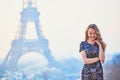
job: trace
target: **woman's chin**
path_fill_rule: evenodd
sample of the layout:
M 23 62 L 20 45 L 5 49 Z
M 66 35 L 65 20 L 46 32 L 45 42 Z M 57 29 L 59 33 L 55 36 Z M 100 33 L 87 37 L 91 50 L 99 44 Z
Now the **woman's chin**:
M 92 38 L 89 40 L 94 41 L 97 39 Z

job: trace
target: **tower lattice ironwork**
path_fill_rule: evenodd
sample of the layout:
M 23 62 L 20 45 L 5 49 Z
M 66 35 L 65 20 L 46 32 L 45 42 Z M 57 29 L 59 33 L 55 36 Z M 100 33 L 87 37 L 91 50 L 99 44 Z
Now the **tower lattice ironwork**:
M 15 39 L 12 41 L 10 50 L 9 51 L 6 57 L 1 66 L 1 72 L 2 72 L 7 69 L 15 68 L 20 57 L 24 55 L 25 53 L 32 52 L 36 52 L 41 54 L 47 59 L 49 64 L 54 64 L 53 62 L 55 61 L 53 56 L 52 55 L 48 45 L 48 41 L 42 34 L 39 18 L 40 13 L 38 12 L 37 8 L 32 6 L 32 1 L 30 0 L 27 3 L 28 6 L 25 9 L 24 7 L 21 13 L 21 17 L 20 21 L 21 25 L 19 27 L 18 33 Z M 26 39 L 25 36 L 27 28 L 28 27 L 30 26 L 27 26 L 27 23 L 31 21 L 34 22 L 35 26 L 36 33 L 37 37 L 37 39 Z

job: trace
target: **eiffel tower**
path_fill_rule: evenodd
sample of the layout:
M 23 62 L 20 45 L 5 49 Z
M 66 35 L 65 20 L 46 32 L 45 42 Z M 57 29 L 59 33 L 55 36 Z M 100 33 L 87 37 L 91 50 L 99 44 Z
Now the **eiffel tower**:
M 27 6 L 28 7 L 24 8 L 23 9 L 21 13 L 21 21 L 20 19 L 21 25 L 19 27 L 20 29 L 18 31 L 18 35 L 14 38 L 16 39 L 12 41 L 10 50 L 9 51 L 5 59 L 2 64 L 2 67 L 1 68 L 2 72 L 7 69 L 12 69 L 16 67 L 17 65 L 17 63 L 20 57 L 24 55 L 26 53 L 31 52 L 35 52 L 39 53 L 45 57 L 48 61 L 48 63 L 52 65 L 53 63 L 54 65 L 55 60 L 53 56 L 52 57 L 51 52 L 48 46 L 48 40 L 44 38 L 44 36 L 42 34 L 41 27 L 39 21 L 39 17 L 40 13 L 38 12 L 36 7 L 33 7 L 33 2 L 32 0 L 28 0 L 27 5 Z M 25 39 L 25 36 L 27 28 L 28 27 L 30 26 L 27 26 L 27 23 L 31 21 L 33 21 L 35 23 L 35 27 L 37 38 L 38 39 Z M 24 0 L 22 1 L 24 2 Z M 24 7 L 24 3 L 23 4 Z

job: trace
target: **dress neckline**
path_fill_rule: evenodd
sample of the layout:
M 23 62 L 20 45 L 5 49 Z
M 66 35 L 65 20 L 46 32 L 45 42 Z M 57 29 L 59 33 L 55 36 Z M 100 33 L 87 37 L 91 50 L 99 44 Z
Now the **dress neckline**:
M 90 43 L 87 41 L 85 42 L 90 45 L 95 45 L 95 43 Z

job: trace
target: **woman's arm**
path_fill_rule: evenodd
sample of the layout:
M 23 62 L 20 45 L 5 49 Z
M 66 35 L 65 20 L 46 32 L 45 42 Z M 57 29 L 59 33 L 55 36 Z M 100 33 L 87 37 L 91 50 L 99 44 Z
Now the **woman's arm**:
M 89 64 L 93 63 L 97 61 L 99 61 L 99 57 L 93 58 L 88 58 L 86 57 L 86 53 L 83 49 L 83 51 L 81 51 L 81 56 L 84 63 L 85 64 Z
M 99 47 L 99 58 L 102 63 L 104 63 L 105 59 L 105 53 L 104 53 L 102 48 L 100 44 Z
M 97 43 L 99 47 L 99 58 L 102 63 L 104 63 L 105 59 L 105 54 L 101 45 L 99 41 L 96 40 Z

